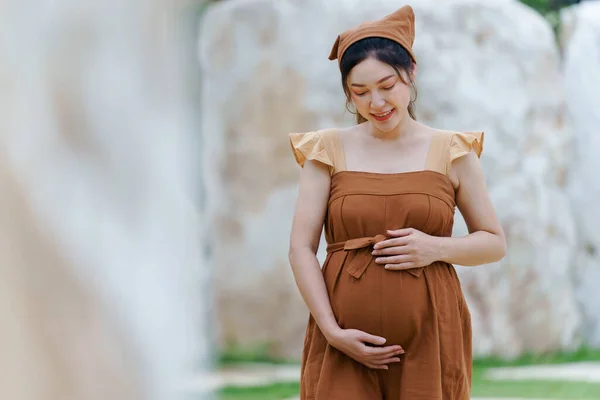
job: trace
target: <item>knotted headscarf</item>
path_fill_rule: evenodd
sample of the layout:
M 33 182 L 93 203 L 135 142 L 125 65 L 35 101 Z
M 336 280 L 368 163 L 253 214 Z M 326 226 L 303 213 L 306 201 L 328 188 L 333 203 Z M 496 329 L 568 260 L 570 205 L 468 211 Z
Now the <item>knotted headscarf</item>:
M 330 54 L 329 59 L 332 60 L 338 59 L 338 64 L 340 63 L 344 53 L 352 44 L 362 39 L 369 37 L 380 37 L 389 39 L 394 41 L 401 45 L 408 53 L 416 64 L 416 59 L 413 53 L 412 47 L 414 43 L 415 35 L 414 13 L 412 8 L 407 5 L 379 20 L 370 21 L 363 23 L 357 27 L 346 31 L 338 35 Z

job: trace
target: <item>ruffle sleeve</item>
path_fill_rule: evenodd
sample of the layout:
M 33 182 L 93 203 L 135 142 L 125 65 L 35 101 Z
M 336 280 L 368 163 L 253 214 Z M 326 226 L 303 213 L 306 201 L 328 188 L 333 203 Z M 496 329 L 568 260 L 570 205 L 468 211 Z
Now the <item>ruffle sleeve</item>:
M 454 160 L 474 151 L 478 158 L 481 156 L 483 149 L 484 132 L 470 132 L 468 133 L 455 133 L 451 139 L 450 150 L 450 163 Z
M 331 156 L 327 151 L 323 140 L 318 132 L 308 132 L 304 133 L 289 133 L 290 142 L 296 162 L 302 167 L 303 167 L 306 160 L 315 160 L 334 168 L 334 164 Z

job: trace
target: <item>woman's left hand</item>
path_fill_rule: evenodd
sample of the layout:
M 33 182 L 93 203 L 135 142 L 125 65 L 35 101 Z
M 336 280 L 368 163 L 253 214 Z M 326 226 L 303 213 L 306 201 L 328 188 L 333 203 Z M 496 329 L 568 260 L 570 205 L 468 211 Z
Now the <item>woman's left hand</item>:
M 398 230 L 388 231 L 390 238 L 376 244 L 372 253 L 376 257 L 375 261 L 379 264 L 384 265 L 386 269 L 393 270 L 403 270 L 423 267 L 427 266 L 440 259 L 440 252 L 439 237 L 432 236 L 412 228 L 406 228 Z

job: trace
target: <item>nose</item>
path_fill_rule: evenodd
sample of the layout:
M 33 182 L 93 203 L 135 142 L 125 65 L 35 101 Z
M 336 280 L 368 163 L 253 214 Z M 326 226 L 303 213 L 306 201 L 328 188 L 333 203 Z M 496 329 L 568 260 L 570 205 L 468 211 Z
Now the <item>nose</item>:
M 385 101 L 382 96 L 375 91 L 372 95 L 371 98 L 371 103 L 370 105 L 372 109 L 377 110 L 383 108 L 385 104 Z

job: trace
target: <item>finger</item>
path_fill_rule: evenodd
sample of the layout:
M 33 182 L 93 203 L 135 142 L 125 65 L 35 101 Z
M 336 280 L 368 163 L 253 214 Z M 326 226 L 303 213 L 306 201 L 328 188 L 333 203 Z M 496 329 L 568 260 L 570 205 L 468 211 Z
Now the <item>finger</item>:
M 383 267 L 387 270 L 406 270 L 420 267 L 416 263 L 412 262 L 402 262 L 404 263 L 392 264 L 387 264 Z
M 413 228 L 402 228 L 404 229 L 394 230 L 387 230 L 387 232 L 390 236 L 395 237 L 401 237 L 409 235 L 415 232 L 415 229 Z
M 359 339 L 364 342 L 380 346 L 384 344 L 386 341 L 386 339 L 382 337 L 369 334 L 365 332 L 361 332 Z
M 372 364 L 377 365 L 387 365 L 393 363 L 397 363 L 401 362 L 400 358 L 398 357 L 388 357 L 388 358 L 377 360 L 375 360 L 371 361 Z
M 404 354 L 404 350 L 395 351 L 397 350 L 385 353 L 378 355 L 373 355 L 369 357 L 374 357 L 370 360 L 375 361 L 379 361 L 393 358 L 397 358 Z
M 381 255 L 390 254 L 394 255 L 407 250 L 402 248 L 406 247 L 409 243 L 409 238 L 400 238 L 398 239 L 394 239 L 389 241 L 377 243 L 376 248 L 375 245 L 372 254 L 377 255 Z
M 366 355 L 370 357 L 380 358 L 379 359 L 393 356 L 399 354 L 404 354 L 404 351 L 401 346 L 397 345 L 392 345 L 394 346 L 389 346 L 377 348 L 369 347 L 365 351 Z
M 414 262 L 413 255 L 404 254 L 403 255 L 399 255 L 386 257 L 377 257 L 375 260 L 376 263 L 381 264 L 400 264 L 405 263 Z
M 386 248 L 398 246 L 403 246 L 409 243 L 409 239 L 406 235 L 402 237 L 394 238 L 387 239 L 377 243 L 372 247 L 376 250 L 380 250 Z
M 387 370 L 390 368 L 386 365 L 379 365 L 368 363 L 363 364 L 372 369 L 378 369 Z

